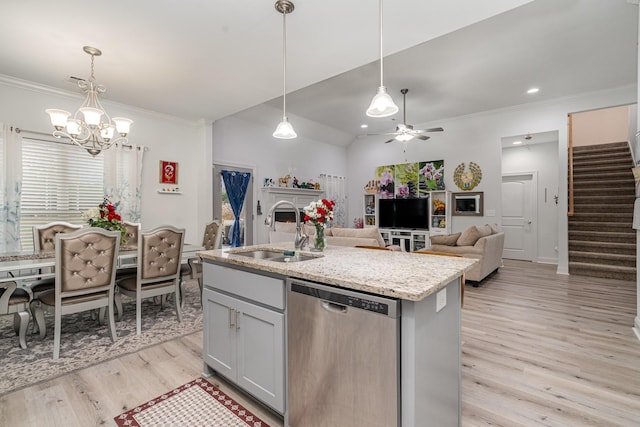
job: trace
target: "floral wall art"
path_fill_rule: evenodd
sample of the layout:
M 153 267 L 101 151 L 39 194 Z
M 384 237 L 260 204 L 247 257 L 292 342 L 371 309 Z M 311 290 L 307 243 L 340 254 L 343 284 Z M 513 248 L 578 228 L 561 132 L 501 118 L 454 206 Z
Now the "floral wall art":
M 379 183 L 379 188 L 380 198 L 386 199 L 390 198 L 394 198 L 394 183 L 395 165 L 388 165 L 386 166 L 380 166 L 376 168 L 376 178 Z
M 445 190 L 444 175 L 444 160 L 436 160 L 438 161 L 419 162 L 419 191 L 420 197 L 426 197 L 428 192 L 428 191 L 439 190 Z
M 395 165 L 395 198 L 418 198 L 418 183 L 419 179 L 418 168 L 418 163 L 407 163 Z
M 378 191 L 381 198 L 420 198 L 428 196 L 428 192 L 436 190 L 440 191 L 445 190 L 444 175 L 444 160 L 437 160 L 435 161 L 426 161 L 393 165 L 378 166 L 375 170 L 375 182 L 378 186 Z

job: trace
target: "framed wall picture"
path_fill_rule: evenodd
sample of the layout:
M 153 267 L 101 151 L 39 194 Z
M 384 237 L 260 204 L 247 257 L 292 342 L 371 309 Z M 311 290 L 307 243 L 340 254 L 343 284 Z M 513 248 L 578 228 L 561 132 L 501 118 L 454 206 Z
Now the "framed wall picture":
M 176 162 L 166 161 L 160 160 L 160 165 L 159 172 L 160 178 L 159 180 L 161 184 L 171 184 L 178 185 L 178 163 Z

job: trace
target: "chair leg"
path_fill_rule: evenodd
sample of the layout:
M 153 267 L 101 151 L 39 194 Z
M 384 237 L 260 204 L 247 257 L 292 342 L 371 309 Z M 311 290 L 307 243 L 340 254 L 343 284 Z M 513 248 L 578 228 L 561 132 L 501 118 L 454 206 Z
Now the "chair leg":
M 201 274 L 199 278 L 197 279 L 200 290 L 201 301 L 201 309 L 203 306 L 203 279 Z
M 98 311 L 98 323 L 103 326 L 105 318 L 106 307 L 100 307 Z
M 14 325 L 18 322 L 18 328 L 19 344 L 22 349 L 27 349 L 26 340 L 26 333 L 28 326 L 30 317 L 29 313 L 25 310 L 26 311 L 21 311 L 14 314 Z
M 121 294 L 120 293 L 116 293 L 114 297 L 114 302 L 118 313 L 117 320 L 119 321 L 122 319 L 123 315 L 123 307 L 122 303 Z
M 54 314 L 54 344 L 53 359 L 59 359 L 60 350 L 61 332 L 61 314 L 58 309 Z
M 46 335 L 46 327 L 44 317 L 44 309 L 40 306 L 36 306 L 35 308 L 31 308 L 34 316 L 35 322 L 39 331 L 39 335 L 40 339 L 43 339 Z
M 116 342 L 117 336 L 115 325 L 115 324 L 114 308 L 112 304 L 107 311 L 108 311 L 108 319 L 112 342 Z
M 181 308 L 184 308 L 185 301 L 184 294 L 184 281 L 182 280 L 180 280 L 180 299 L 179 297 L 180 301 Z
M 140 293 L 139 291 L 136 295 L 136 331 L 137 335 L 141 335 L 141 298 Z
M 178 318 L 178 322 L 182 322 L 181 303 L 181 288 L 179 282 L 175 287 L 175 301 L 177 317 Z

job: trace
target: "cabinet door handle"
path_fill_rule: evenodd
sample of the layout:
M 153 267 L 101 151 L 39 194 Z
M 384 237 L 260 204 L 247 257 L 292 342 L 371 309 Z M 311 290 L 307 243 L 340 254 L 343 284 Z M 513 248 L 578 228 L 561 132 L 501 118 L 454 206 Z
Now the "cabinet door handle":
M 235 326 L 233 322 L 233 312 L 235 312 L 235 310 L 230 308 L 228 308 L 228 318 L 229 326 L 230 330 L 233 326 Z
M 239 330 L 240 328 L 239 320 L 238 317 L 239 311 L 235 310 L 234 309 L 235 315 L 235 324 L 236 330 Z

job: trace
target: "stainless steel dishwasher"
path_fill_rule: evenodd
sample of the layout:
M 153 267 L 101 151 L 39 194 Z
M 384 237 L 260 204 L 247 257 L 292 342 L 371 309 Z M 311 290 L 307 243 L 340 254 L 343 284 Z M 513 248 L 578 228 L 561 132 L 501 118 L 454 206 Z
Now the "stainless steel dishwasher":
M 288 423 L 290 427 L 342 427 L 371 426 L 389 427 L 400 425 L 399 350 L 400 304 L 397 300 L 296 279 L 287 279 Z

